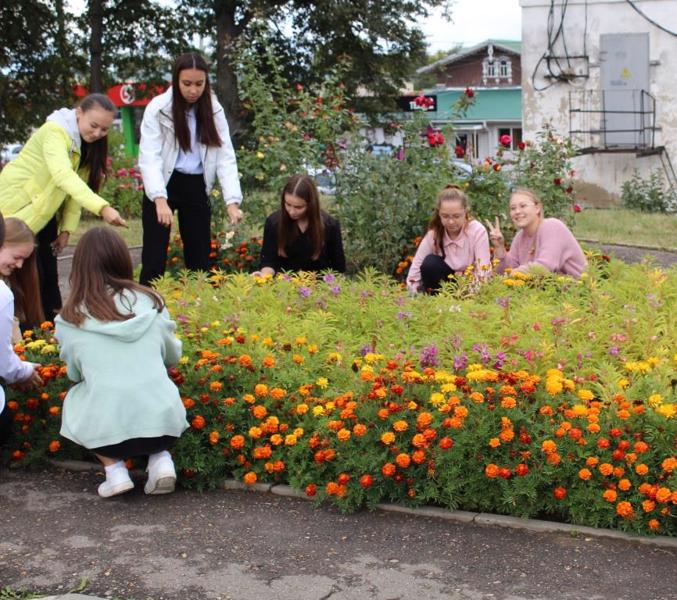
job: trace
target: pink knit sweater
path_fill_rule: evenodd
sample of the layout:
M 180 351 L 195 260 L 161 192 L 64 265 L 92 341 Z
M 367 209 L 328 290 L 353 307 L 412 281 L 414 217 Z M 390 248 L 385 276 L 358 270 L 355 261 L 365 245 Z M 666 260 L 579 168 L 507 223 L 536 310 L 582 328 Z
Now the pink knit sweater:
M 497 270 L 500 274 L 507 268 L 522 271 L 528 271 L 532 266 L 539 265 L 552 272 L 578 277 L 587 268 L 587 261 L 581 248 L 571 232 L 563 222 L 555 218 L 546 218 L 540 224 L 534 236 L 529 236 L 524 230 L 520 230 L 516 235 L 507 254 L 499 263 Z

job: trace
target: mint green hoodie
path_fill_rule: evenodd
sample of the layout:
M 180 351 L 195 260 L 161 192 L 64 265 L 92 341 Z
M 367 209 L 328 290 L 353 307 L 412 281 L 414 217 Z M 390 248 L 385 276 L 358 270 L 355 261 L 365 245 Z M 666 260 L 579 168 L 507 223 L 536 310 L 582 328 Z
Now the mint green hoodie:
M 167 374 L 167 367 L 177 363 L 181 355 L 182 344 L 175 336 L 175 326 L 166 309 L 159 313 L 154 307 L 152 300 L 145 294 L 126 291 L 123 299 L 120 294 L 114 298 L 120 312 L 134 312 L 135 316 L 125 321 L 102 322 L 88 317 L 79 328 L 57 316 L 55 323 L 61 358 L 66 362 L 69 378 L 76 383 L 67 394 L 63 405 L 61 435 L 87 448 L 93 448 L 120 443 L 128 439 L 156 437 L 167 435 L 178 437 L 188 426 L 183 405 L 177 388 Z

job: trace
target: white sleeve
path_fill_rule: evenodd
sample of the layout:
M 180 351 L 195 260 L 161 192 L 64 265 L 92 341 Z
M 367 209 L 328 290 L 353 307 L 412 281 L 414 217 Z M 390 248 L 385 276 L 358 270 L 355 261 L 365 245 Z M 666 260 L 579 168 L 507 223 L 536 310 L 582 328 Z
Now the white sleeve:
M 22 361 L 17 355 L 13 349 L 12 340 L 14 317 L 14 301 L 8 289 L 3 291 L 0 295 L 0 375 L 6 382 L 11 383 L 23 381 L 29 378 L 34 369 L 32 363 Z
M 140 139 L 138 163 L 142 176 L 145 194 L 152 201 L 159 197 L 168 198 L 163 173 L 162 147 L 163 141 L 159 118 L 159 111 L 152 101 L 145 110 L 140 130 L 141 134 Z
M 223 108 L 216 104 L 215 108 L 216 112 L 214 118 L 217 131 L 221 140 L 221 145 L 218 149 L 216 170 L 222 190 L 224 202 L 228 204 L 236 203 L 240 204 L 242 201 L 242 193 L 239 180 L 236 158 L 230 135 L 229 129 Z

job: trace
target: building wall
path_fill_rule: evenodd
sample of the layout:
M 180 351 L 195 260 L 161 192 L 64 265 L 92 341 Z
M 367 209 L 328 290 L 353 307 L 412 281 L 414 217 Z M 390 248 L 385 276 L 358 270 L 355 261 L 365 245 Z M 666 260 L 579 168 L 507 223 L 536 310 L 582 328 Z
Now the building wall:
M 655 145 L 665 145 L 673 163 L 677 169 L 677 49 L 677 37 L 662 31 L 643 18 L 624 0 L 569 0 L 564 21 L 564 33 L 569 56 L 583 54 L 584 44 L 589 58 L 589 79 L 573 79 L 571 83 L 557 82 L 544 91 L 535 90 L 553 82 L 542 76 L 545 70 L 540 68 L 533 82 L 531 77 L 547 47 L 547 25 L 550 2 L 546 0 L 519 0 L 522 11 L 522 70 L 523 126 L 525 139 L 533 139 L 545 122 L 550 122 L 559 135 L 569 136 L 569 92 L 573 90 L 600 90 L 600 34 L 649 33 L 650 55 L 650 92 L 656 100 L 656 120 Z M 662 165 L 658 156 L 638 157 L 630 152 L 622 154 L 599 154 L 577 157 L 574 162 L 579 178 L 591 195 L 589 201 L 605 200 L 604 196 L 617 197 L 624 181 L 628 180 L 636 168 L 643 177 Z M 677 33 L 677 0 L 635 0 L 636 7 L 666 28 Z M 581 61 L 572 61 L 574 72 L 584 72 Z M 558 23 L 562 4 L 561 0 L 555 4 Z M 555 50 L 558 55 L 563 50 L 560 44 Z M 587 32 L 586 27 L 586 4 L 587 8 Z
M 442 68 L 445 70 L 437 75 L 438 84 L 447 87 L 452 87 L 465 86 L 475 88 L 484 86 L 482 75 L 482 62 L 486 56 L 486 48 L 485 50 L 459 60 L 447 65 Z M 510 59 L 512 67 L 512 76 L 511 81 L 502 78 L 497 85 L 493 80 L 486 83 L 487 87 L 492 87 L 515 86 L 520 85 L 521 79 L 521 72 L 520 59 L 519 55 L 505 52 L 498 48 L 495 48 L 495 58 L 505 56 Z

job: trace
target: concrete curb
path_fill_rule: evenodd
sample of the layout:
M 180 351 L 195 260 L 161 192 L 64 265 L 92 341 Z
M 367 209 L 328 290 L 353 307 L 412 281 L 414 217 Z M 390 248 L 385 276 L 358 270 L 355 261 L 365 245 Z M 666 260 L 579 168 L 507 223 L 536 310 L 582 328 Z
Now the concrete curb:
M 53 596 L 37 597 L 41 600 L 105 600 L 99 597 L 87 595 L 72 593 L 68 593 L 63 595 Z
M 572 536 L 613 539 L 665 548 L 677 548 L 677 538 L 664 536 L 639 536 L 609 529 L 596 528 L 542 520 L 448 509 L 427 506 L 415 508 L 385 503 L 376 505 L 377 510 L 407 514 L 420 517 L 435 518 L 462 523 L 496 527 L 504 527 L 540 533 L 566 533 Z M 302 492 L 284 484 L 256 483 L 250 486 L 237 479 L 225 479 L 220 488 L 226 491 L 240 491 L 270 493 L 280 496 L 306 500 L 314 500 Z M 51 460 L 50 464 L 56 467 L 77 472 L 100 470 L 100 466 L 94 463 L 72 460 Z M 59 600 L 66 597 L 58 596 Z

